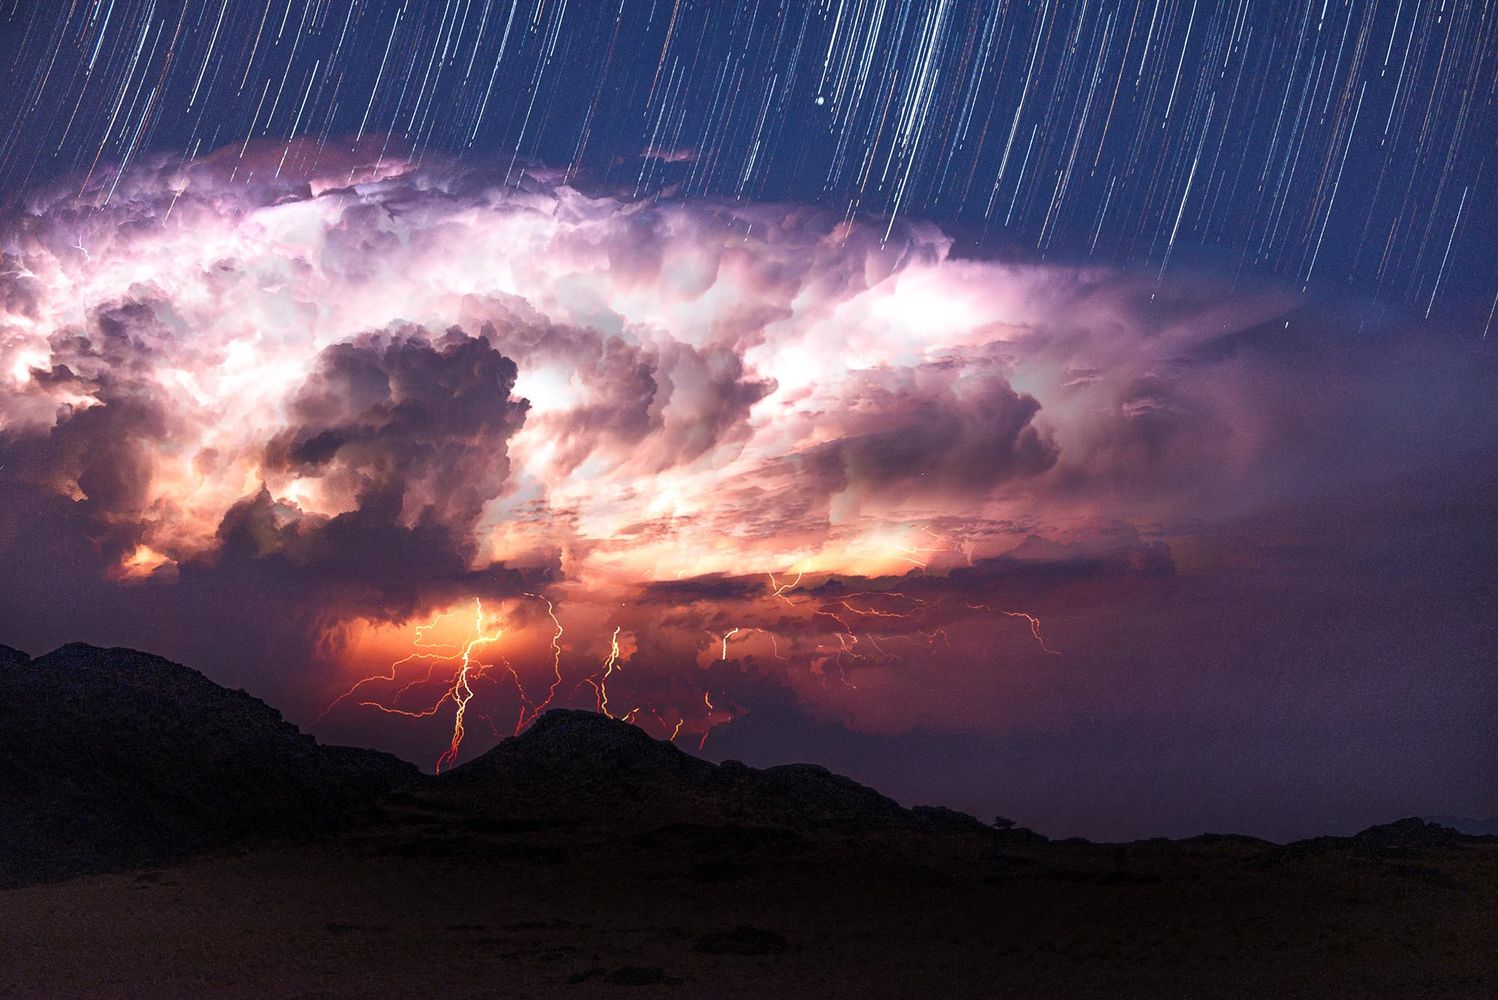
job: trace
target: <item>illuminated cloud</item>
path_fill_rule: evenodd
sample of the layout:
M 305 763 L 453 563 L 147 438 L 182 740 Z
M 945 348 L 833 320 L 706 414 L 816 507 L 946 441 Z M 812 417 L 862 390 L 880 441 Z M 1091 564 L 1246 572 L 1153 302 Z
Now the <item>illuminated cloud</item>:
M 547 695 L 589 704 L 607 675 L 620 705 L 692 733 L 751 710 L 769 681 L 821 716 L 874 731 L 975 724 L 1002 693 L 984 679 L 979 700 L 955 692 L 1002 661 L 1055 671 L 1061 635 L 1035 636 L 1028 618 L 1155 592 L 1182 573 L 1259 557 L 1202 540 L 1287 499 L 1325 496 L 1379 466 L 1426 454 L 1473 397 L 1456 354 L 1427 344 L 1389 343 L 1358 351 L 1279 288 L 1245 289 L 1077 266 L 1000 264 L 952 258 L 949 237 L 920 223 L 867 227 L 800 206 L 629 201 L 581 192 L 538 170 L 511 187 L 483 168 L 433 161 L 417 167 L 355 155 L 306 177 L 274 176 L 281 147 L 129 172 L 105 204 L 102 189 L 37 194 L 6 222 L 0 304 L 0 542 L 17 571 L 0 590 L 0 608 L 40 637 L 139 636 L 138 644 L 222 656 L 311 704 L 409 650 L 413 625 L 484 598 L 506 636 L 477 680 L 481 698 L 520 700 L 498 733 Z M 1444 385 L 1415 420 L 1390 410 L 1417 363 L 1420 385 Z

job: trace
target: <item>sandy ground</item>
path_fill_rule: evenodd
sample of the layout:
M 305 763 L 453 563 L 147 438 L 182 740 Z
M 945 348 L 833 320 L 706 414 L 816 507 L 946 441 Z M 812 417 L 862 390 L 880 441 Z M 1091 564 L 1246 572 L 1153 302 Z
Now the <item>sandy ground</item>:
M 264 848 L 148 870 L 0 891 L 0 993 L 6 996 L 461 997 L 1098 997 L 1333 996 L 1481 997 L 1498 995 L 1498 843 L 1382 852 L 1300 849 L 1237 841 L 996 847 L 992 839 L 959 834 L 809 837 L 748 827 L 677 826 L 634 832 L 588 828 L 521 830 L 414 810 L 320 844 Z

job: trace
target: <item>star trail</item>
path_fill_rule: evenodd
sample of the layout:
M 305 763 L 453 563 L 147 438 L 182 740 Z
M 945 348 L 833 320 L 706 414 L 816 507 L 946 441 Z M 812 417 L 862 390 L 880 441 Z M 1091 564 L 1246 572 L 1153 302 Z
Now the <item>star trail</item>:
M 1483 241 L 1492 228 L 1498 9 L 1493 3 L 1428 0 L 1037 2 L 934 0 L 618 0 L 461 0 L 339 3 L 332 0 L 5 0 L 0 15 L 9 81 L 0 103 L 10 127 L 0 139 L 0 188 L 12 193 L 65 173 L 118 175 L 149 154 L 192 156 L 265 138 L 287 142 L 279 170 L 371 134 L 414 163 L 435 151 L 557 166 L 572 180 L 630 194 L 810 201 L 890 228 L 899 217 L 931 218 L 949 227 L 974 254 L 1118 262 L 1161 271 L 1181 260 L 1279 276 L 1302 287 L 1321 282 L 1369 292 L 1428 316 L 1465 296 L 1487 316 L 1498 276 Z

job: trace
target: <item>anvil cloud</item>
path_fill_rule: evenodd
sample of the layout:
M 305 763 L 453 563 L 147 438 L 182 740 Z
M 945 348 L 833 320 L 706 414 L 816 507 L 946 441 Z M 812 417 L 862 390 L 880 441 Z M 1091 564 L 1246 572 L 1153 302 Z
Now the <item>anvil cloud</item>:
M 559 670 L 561 698 L 592 704 L 599 667 L 617 641 L 619 704 L 689 733 L 795 706 L 797 717 L 867 733 L 1064 730 L 1068 706 L 1131 700 L 1128 665 L 1155 659 L 1223 702 L 1223 666 L 1183 660 L 1188 649 L 1226 658 L 1233 643 L 1312 628 L 1300 609 L 1271 620 L 1299 565 L 1319 573 L 1389 525 L 1359 501 L 1371 487 L 1419 503 L 1422 468 L 1473 469 L 1461 447 L 1492 453 L 1493 420 L 1474 413 L 1482 376 L 1443 340 L 1363 331 L 1312 313 L 1288 290 L 1058 264 L 1005 264 L 954 258 L 950 237 L 917 223 L 870 227 L 802 206 L 629 200 L 584 192 L 540 169 L 512 185 L 488 167 L 353 158 L 277 175 L 282 146 L 136 169 L 117 181 L 35 193 L 5 220 L 0 365 L 0 616 L 24 643 L 89 638 L 172 652 L 308 716 L 359 677 L 410 651 L 411 626 L 481 599 L 507 624 L 504 682 L 478 692 L 502 732 Z M 343 704 L 326 724 L 398 744 L 400 724 Z M 1294 677 L 1295 698 L 1323 698 L 1322 679 Z M 1145 718 L 1168 708 L 1143 702 L 1119 711 Z M 1342 501 L 1367 532 L 1327 513 Z

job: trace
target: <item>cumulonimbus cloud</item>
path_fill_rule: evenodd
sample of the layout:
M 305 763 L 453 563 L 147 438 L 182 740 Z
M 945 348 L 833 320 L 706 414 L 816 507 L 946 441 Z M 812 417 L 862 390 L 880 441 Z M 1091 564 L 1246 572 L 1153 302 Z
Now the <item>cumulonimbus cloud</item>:
M 1298 303 L 1289 293 L 1062 265 L 1009 265 L 953 258 L 950 238 L 921 223 L 871 228 L 805 206 L 627 201 L 580 191 L 539 170 L 511 184 L 482 167 L 346 159 L 309 176 L 275 176 L 279 149 L 134 170 L 116 184 L 38 194 L 6 220 L 0 294 L 0 544 L 29 572 L 67 574 L 98 594 L 176 595 L 203 614 L 246 595 L 295 611 L 303 640 L 351 620 L 400 622 L 471 598 L 543 594 L 597 607 L 589 638 L 567 637 L 565 650 L 597 658 L 624 634 L 624 655 L 709 665 L 752 656 L 765 666 L 799 657 L 802 678 L 846 677 L 845 655 L 874 662 L 878 619 L 902 617 L 927 643 L 952 640 L 957 618 L 994 611 L 984 597 L 1020 597 L 997 570 L 1020 558 L 1073 568 L 1104 551 L 1146 576 L 1172 572 L 1171 538 L 1339 480 L 1350 449 L 1397 457 L 1420 449 L 1442 417 L 1410 422 L 1379 416 L 1404 350 L 1350 351 L 1339 338 L 1284 330 Z M 58 603 L 61 588 L 9 582 L 2 599 L 13 615 L 75 623 L 87 615 Z M 650 609 L 675 585 L 670 616 L 631 611 L 629 628 L 598 610 L 626 591 Z M 930 578 L 894 597 L 889 582 L 918 567 Z M 804 578 L 799 611 L 776 587 Z M 898 728 L 895 702 L 873 714 Z M 538 604 L 524 615 L 548 636 Z M 940 588 L 962 600 L 936 611 Z M 68 555 L 49 570 L 46 546 Z

